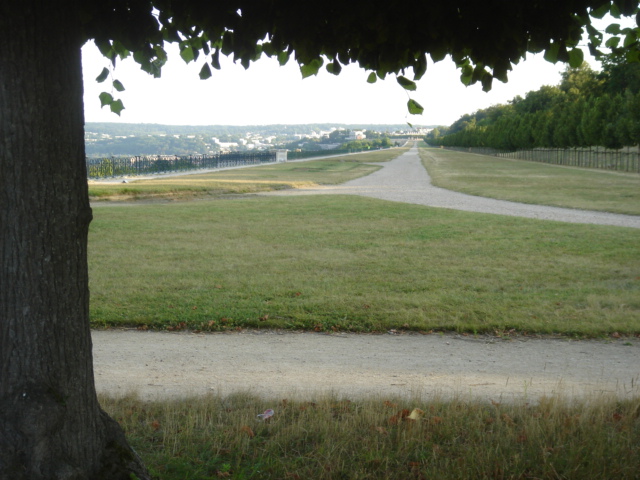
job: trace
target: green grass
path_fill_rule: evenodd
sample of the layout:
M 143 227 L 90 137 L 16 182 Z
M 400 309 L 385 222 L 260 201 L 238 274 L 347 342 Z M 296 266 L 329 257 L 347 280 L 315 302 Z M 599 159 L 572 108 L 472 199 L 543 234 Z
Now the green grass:
M 640 334 L 640 230 L 625 228 L 570 224 L 446 210 L 350 196 L 245 198 L 95 209 L 90 234 L 90 261 L 91 315 L 93 326 L 139 326 L 143 328 L 213 330 L 240 328 L 276 328 L 317 330 L 384 331 L 392 328 L 420 331 L 439 330 L 477 332 L 516 330 L 520 332 L 597 336 L 615 333 Z
M 92 326 L 137 326 L 141 328 L 212 330 L 254 328 L 372 331 L 398 329 L 509 333 L 553 333 L 590 336 L 640 333 L 640 230 L 613 227 L 569 224 L 453 211 L 346 196 L 263 198 L 223 197 L 206 201 L 145 204 L 114 208 L 95 208 L 89 243 Z M 226 397 L 217 396 L 148 402 L 132 397 L 101 397 L 102 407 L 122 425 L 129 440 L 153 474 L 163 480 L 254 479 L 548 479 L 637 478 L 640 470 L 640 400 L 593 398 L 570 402 L 557 398 L 542 399 L 538 404 L 496 404 L 459 398 L 451 400 L 318 398 L 313 401 L 270 399 L 240 393 Z M 225 172 L 224 179 L 208 176 L 183 177 L 184 197 L 261 189 L 289 188 L 307 184 L 336 183 L 366 173 L 358 163 L 321 161 Z M 133 197 L 173 195 L 177 184 L 160 179 Z M 270 407 L 277 413 L 267 422 L 255 416 Z M 406 418 L 416 407 L 425 413 L 416 421 Z M 565 195 L 580 196 L 576 187 Z M 225 182 L 233 187 L 215 190 Z
M 100 399 L 103 407 L 123 426 L 131 443 L 153 474 L 163 480 L 256 479 L 390 479 L 456 479 L 637 479 L 640 468 L 640 400 L 597 399 L 575 403 L 563 402 L 553 398 L 544 399 L 536 405 L 521 404 L 515 405 L 469 402 L 462 399 L 447 401 L 423 401 L 376 399 L 356 401 L 334 398 L 319 399 L 314 402 L 264 399 L 244 394 L 228 397 L 210 397 L 158 402 L 143 402 L 132 397 Z M 268 421 L 261 421 L 255 416 L 269 407 L 276 411 Z M 424 413 L 416 421 L 407 417 L 417 407 Z
M 372 173 L 380 167 L 365 164 L 389 161 L 404 152 L 405 148 L 392 149 L 351 155 L 328 159 L 265 165 L 210 173 L 141 180 L 130 180 L 128 184 L 114 183 L 89 182 L 89 194 L 92 200 L 118 200 L 166 198 L 183 199 L 198 196 L 216 196 L 232 194 L 244 194 L 291 188 L 302 188 L 322 184 L 337 184 Z
M 640 174 L 626 173 L 558 166 L 541 163 L 507 159 L 431 148 L 422 148 L 419 153 L 431 177 L 434 185 L 463 193 L 526 203 L 556 206 L 636 215 L 640 215 Z

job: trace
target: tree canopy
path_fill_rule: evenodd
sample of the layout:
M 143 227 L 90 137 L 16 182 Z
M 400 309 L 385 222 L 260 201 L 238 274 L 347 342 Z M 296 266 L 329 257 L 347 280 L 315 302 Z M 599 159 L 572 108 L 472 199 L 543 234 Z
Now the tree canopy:
M 82 5 L 86 39 L 94 39 L 101 52 L 115 64 L 118 59 L 132 55 L 144 71 L 159 77 L 167 58 L 165 42 L 178 43 L 181 57 L 187 62 L 201 62 L 200 78 L 211 77 L 211 68 L 220 69 L 219 54 L 231 56 L 246 68 L 264 54 L 285 64 L 292 58 L 299 64 L 303 77 L 316 74 L 323 65 L 332 74 L 339 74 L 344 65 L 354 63 L 371 72 L 368 81 L 373 82 L 390 74 L 398 74 L 398 82 L 408 90 L 415 90 L 414 81 L 421 78 L 427 71 L 427 54 L 434 63 L 450 56 L 461 70 L 461 81 L 467 85 L 481 82 L 485 91 L 490 89 L 494 78 L 507 82 L 509 70 L 529 53 L 545 52 L 545 58 L 552 62 L 562 61 L 578 68 L 584 59 L 584 48 L 599 57 L 604 47 L 611 48 L 632 62 L 640 58 L 637 46 L 639 28 L 622 28 L 615 23 L 607 30 L 611 36 L 603 46 L 604 35 L 592 26 L 592 18 L 602 18 L 606 13 L 615 17 L 637 15 L 638 1 L 622 0 L 543 0 L 536 2 L 507 2 L 503 0 L 439 2 L 411 0 L 401 3 L 356 0 L 347 4 L 334 0 L 323 2 L 321 8 L 311 8 L 303 2 L 250 0 L 235 0 L 222 2 L 155 0 L 112 0 Z M 123 105 L 106 91 L 101 100 L 118 114 Z M 422 108 L 410 99 L 410 113 L 420 113 Z M 117 79 L 113 84 L 116 91 L 125 87 Z M 404 76 L 406 69 L 412 69 L 413 81 Z M 98 78 L 101 82 L 109 76 L 106 69 Z M 588 44 L 580 44 L 586 34 Z
M 544 86 L 535 91 L 528 92 L 524 98 L 516 97 L 508 105 L 496 105 L 461 117 L 442 133 L 428 135 L 427 140 L 432 144 L 467 147 L 485 147 L 503 150 L 512 150 L 536 148 L 557 148 L 599 146 L 614 148 L 637 145 L 640 141 L 640 71 L 638 63 L 622 63 L 610 60 L 600 74 L 585 63 L 578 68 L 567 67 L 562 74 L 561 82 L 556 86 Z

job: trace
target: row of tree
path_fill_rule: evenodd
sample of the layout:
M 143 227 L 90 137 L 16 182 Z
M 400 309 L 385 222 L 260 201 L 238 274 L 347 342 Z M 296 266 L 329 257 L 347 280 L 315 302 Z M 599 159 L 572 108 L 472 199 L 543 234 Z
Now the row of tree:
M 449 127 L 440 127 L 430 132 L 426 138 L 427 143 L 444 146 L 485 147 L 503 150 L 512 150 L 551 147 L 559 148 L 601 146 L 609 148 L 637 145 L 640 139 L 640 65 L 626 63 L 621 60 L 609 59 L 603 63 L 603 72 L 596 72 L 585 62 L 578 68 L 568 68 L 563 72 L 560 84 L 556 86 L 543 86 L 539 90 L 528 92 L 525 97 L 516 97 L 507 104 L 492 106 L 474 113 L 464 115 Z

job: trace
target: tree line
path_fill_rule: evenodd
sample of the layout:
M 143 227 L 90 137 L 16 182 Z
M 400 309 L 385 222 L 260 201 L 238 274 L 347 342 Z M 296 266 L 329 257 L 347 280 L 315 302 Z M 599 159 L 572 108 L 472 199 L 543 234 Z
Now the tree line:
M 639 144 L 640 135 L 640 63 L 626 63 L 623 58 L 605 58 L 601 72 L 596 72 L 585 62 L 578 68 L 567 67 L 561 75 L 561 82 L 555 86 L 543 86 L 538 90 L 528 92 L 524 98 L 517 96 L 506 104 L 495 105 L 463 116 L 448 127 L 439 127 L 431 131 L 424 140 L 433 145 L 492 148 L 502 150 L 515 150 L 539 148 L 565 148 L 599 146 L 616 149 Z

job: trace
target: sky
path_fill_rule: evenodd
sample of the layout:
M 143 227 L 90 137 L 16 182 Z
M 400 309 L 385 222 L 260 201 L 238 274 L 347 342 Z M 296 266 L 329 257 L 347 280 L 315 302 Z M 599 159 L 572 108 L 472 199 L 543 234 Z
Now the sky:
M 204 59 L 186 64 L 179 56 L 177 46 L 168 45 L 169 62 L 163 67 L 161 79 L 155 79 L 146 73 L 130 58 L 118 62 L 110 80 L 100 84 L 94 80 L 109 63 L 91 41 L 83 47 L 83 63 L 85 94 L 85 121 L 92 122 L 152 123 L 171 125 L 254 125 L 328 123 L 343 124 L 384 124 L 449 125 L 465 114 L 497 104 L 506 103 L 518 95 L 522 96 L 545 85 L 557 85 L 565 65 L 560 63 L 555 65 L 544 60 L 541 54 L 533 55 L 515 65 L 506 84 L 494 79 L 492 91 L 483 93 L 480 83 L 466 87 L 459 81 L 460 74 L 450 59 L 429 65 L 415 92 L 407 92 L 397 82 L 393 75 L 369 85 L 366 80 L 369 73 L 354 65 L 344 66 L 340 75 L 334 76 L 322 68 L 317 76 L 302 79 L 298 65 L 292 60 L 282 68 L 276 60 L 264 57 L 246 69 L 221 55 L 221 70 L 212 70 L 213 77 L 201 81 L 198 75 Z M 125 108 L 119 116 L 100 106 L 99 93 L 106 91 L 123 100 Z M 406 106 L 409 96 L 425 107 L 423 115 L 409 115 Z M 125 88 L 124 92 L 112 92 L 111 83 L 114 78 L 121 81 Z M 598 65 L 591 60 L 592 67 L 598 70 Z M 410 68 L 407 77 L 412 79 Z

